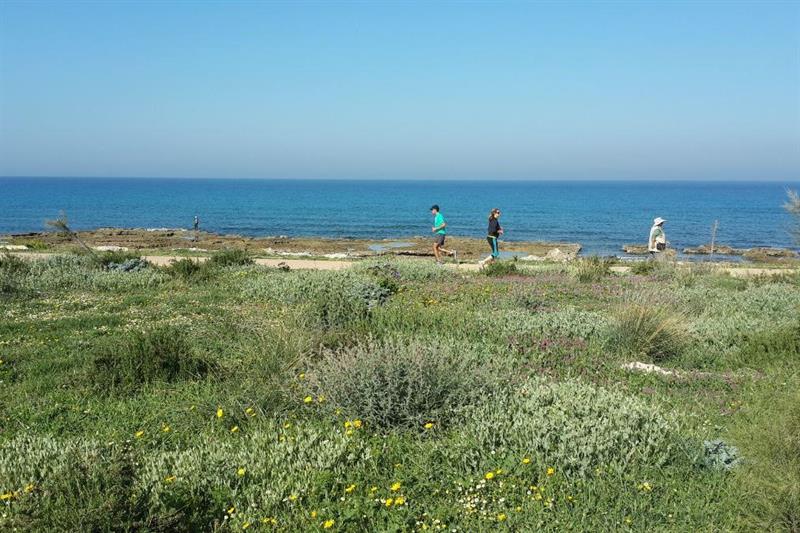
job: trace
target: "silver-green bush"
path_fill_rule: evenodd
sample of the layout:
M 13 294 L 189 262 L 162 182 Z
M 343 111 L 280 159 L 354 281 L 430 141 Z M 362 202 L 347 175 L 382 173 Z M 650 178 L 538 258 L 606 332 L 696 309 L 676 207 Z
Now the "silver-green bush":
M 487 355 L 472 347 L 445 341 L 430 341 L 396 338 L 368 342 L 336 351 L 326 351 L 308 372 L 311 388 L 314 394 L 323 396 L 349 416 L 360 418 L 372 426 L 387 429 L 421 429 L 425 423 L 431 421 L 444 426 L 455 421 L 460 408 L 479 401 L 494 388 L 497 378 L 492 375 Z
M 674 422 L 640 400 L 620 393 L 574 381 L 550 383 L 535 379 L 512 391 L 500 393 L 468 410 L 468 421 L 463 427 L 461 441 L 470 444 L 460 451 L 464 461 L 479 464 L 490 452 L 499 457 L 529 457 L 542 465 L 554 466 L 577 474 L 584 474 L 599 466 L 610 466 L 616 469 L 623 469 L 635 464 L 657 466 L 666 462 L 675 450 L 676 427 Z

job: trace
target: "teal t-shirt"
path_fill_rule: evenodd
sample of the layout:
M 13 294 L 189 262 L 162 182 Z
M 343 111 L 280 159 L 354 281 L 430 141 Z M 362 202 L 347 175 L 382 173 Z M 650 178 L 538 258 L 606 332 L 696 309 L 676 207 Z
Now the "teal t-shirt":
M 441 213 L 437 213 L 435 216 L 434 223 L 434 227 L 438 227 L 445 223 L 444 217 Z M 440 234 L 446 234 L 446 230 L 445 228 L 441 228 L 435 233 Z

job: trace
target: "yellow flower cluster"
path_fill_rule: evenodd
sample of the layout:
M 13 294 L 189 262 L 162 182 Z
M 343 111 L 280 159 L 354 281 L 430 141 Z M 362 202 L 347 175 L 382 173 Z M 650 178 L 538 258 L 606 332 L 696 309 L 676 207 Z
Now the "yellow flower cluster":
M 349 436 L 353 434 L 354 430 L 362 428 L 363 422 L 359 419 L 351 421 L 347 419 L 344 423 L 345 431 L 345 435 Z

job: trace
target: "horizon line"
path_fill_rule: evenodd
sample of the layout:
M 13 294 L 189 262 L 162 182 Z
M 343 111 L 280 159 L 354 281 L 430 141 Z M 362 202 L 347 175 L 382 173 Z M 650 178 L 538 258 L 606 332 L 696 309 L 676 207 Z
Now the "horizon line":
M 725 183 L 791 183 L 800 182 L 800 177 L 794 178 L 672 178 L 668 177 L 656 178 L 616 178 L 612 177 L 590 178 L 516 178 L 500 177 L 496 178 L 478 177 L 431 178 L 419 177 L 388 178 L 370 177 L 298 177 L 294 178 L 284 177 L 247 177 L 185 176 L 111 176 L 94 175 L 90 176 L 72 175 L 59 176 L 53 175 L 1 175 L 0 179 L 50 179 L 147 180 L 225 180 L 272 181 L 337 181 L 390 182 L 458 182 L 468 181 L 473 182 L 487 181 L 496 183 L 501 182 L 652 182 L 663 182 L 702 183 L 706 182 Z

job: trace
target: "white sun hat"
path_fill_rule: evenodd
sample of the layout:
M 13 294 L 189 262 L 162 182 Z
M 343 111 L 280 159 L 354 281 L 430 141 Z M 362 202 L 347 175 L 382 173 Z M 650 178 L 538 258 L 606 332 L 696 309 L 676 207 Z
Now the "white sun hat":
M 666 222 L 666 220 L 660 217 L 658 217 L 654 219 L 654 225 L 659 225 L 665 222 Z

